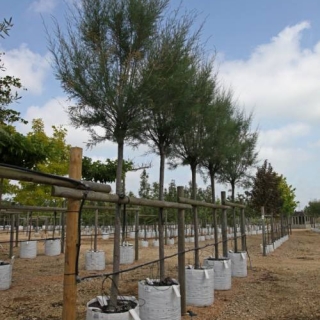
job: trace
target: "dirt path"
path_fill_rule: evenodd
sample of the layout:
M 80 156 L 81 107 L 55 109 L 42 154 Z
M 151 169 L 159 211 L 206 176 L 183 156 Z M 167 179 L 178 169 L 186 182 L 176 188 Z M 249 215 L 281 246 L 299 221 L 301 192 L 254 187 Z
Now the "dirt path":
M 272 320 L 282 319 L 299 320 L 320 319 L 320 235 L 309 231 L 295 231 L 288 241 L 266 257 L 262 257 L 259 251 L 260 238 L 256 237 L 249 238 L 248 251 L 251 258 L 252 269 L 249 269 L 247 278 L 239 279 L 233 278 L 232 290 L 228 292 L 215 292 L 215 302 L 213 306 L 205 309 L 201 308 L 191 308 L 199 316 L 193 319 L 210 320 L 214 319 L 221 320 L 257 319 Z
M 286 242 L 273 253 L 263 258 L 260 252 L 261 236 L 253 236 L 248 238 L 248 250 L 251 260 L 252 270 L 249 265 L 248 278 L 232 278 L 232 290 L 224 292 L 215 292 L 215 301 L 212 306 L 203 308 L 188 307 L 199 315 L 193 319 L 205 320 L 262 319 L 274 320 L 281 319 L 299 320 L 320 319 L 320 234 L 309 231 L 296 231 Z M 43 243 L 38 243 L 38 256 L 34 259 L 16 259 L 14 267 L 12 287 L 8 290 L 0 292 L 0 320 L 30 320 L 61 319 L 62 305 L 62 280 L 64 256 L 51 257 L 45 256 Z M 77 311 L 79 319 L 85 319 L 86 303 L 104 290 L 108 293 L 108 282 L 103 285 L 101 279 L 79 283 L 78 288 Z M 158 272 L 158 265 L 152 265 L 121 276 L 120 292 L 124 295 L 137 295 L 137 281 L 148 277 L 156 277 Z M 141 248 L 141 258 L 137 264 L 156 259 L 158 255 L 158 248 Z M 111 265 L 112 240 L 105 241 L 99 240 L 99 249 L 106 251 L 107 259 L 107 271 L 111 271 Z M 167 273 L 176 278 L 177 259 L 172 259 L 166 263 Z M 83 253 L 90 248 L 90 240 L 83 242 L 80 264 L 81 276 L 90 274 L 83 270 Z M 178 248 L 174 246 L 166 246 L 166 254 L 174 253 Z M 0 260 L 7 259 L 5 247 L 0 250 Z M 201 255 L 202 259 L 209 254 L 208 250 L 202 250 Z M 191 253 L 187 257 L 187 263 L 192 263 L 193 257 Z M 181 318 L 190 319 L 189 315 Z M 16 248 L 15 254 L 19 256 Z

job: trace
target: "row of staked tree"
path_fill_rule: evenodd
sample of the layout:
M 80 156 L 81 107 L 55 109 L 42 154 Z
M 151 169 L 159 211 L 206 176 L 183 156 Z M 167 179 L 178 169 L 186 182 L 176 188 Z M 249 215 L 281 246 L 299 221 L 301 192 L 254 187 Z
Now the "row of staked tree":
M 250 130 L 252 118 L 236 108 L 231 95 L 218 85 L 217 75 L 213 68 L 213 63 L 205 54 L 205 50 L 201 42 L 201 30 L 195 30 L 196 15 L 169 10 L 169 0 L 82 0 L 69 18 L 66 33 L 57 23 L 54 35 L 49 35 L 49 46 L 54 58 L 56 76 L 61 82 L 63 88 L 75 102 L 68 110 L 71 121 L 75 126 L 87 129 L 91 135 L 91 146 L 108 139 L 118 144 L 116 187 L 116 194 L 123 193 L 121 181 L 125 143 L 134 145 L 147 144 L 153 152 L 159 154 L 160 167 L 159 178 L 159 199 L 164 200 L 164 179 L 166 159 L 169 159 L 172 166 L 179 164 L 190 166 L 192 173 L 193 198 L 195 198 L 196 172 L 201 163 L 208 166 L 213 181 L 218 171 L 221 178 L 231 183 L 233 191 L 235 185 L 245 174 L 248 168 L 254 164 L 257 155 L 255 151 L 257 133 Z M 115 217 L 114 272 L 119 271 L 120 233 L 120 221 L 121 205 L 118 204 Z M 115 304 L 118 276 L 114 276 L 111 292 L 111 302 Z M 163 233 L 163 210 L 159 209 L 159 234 Z M 164 258 L 163 241 L 159 236 L 159 259 Z M 160 279 L 164 278 L 164 263 L 160 267 Z
M 232 192 L 231 199 L 235 199 L 235 186 L 247 183 L 250 174 L 250 170 L 256 163 L 258 155 L 256 149 L 258 132 L 252 129 L 252 116 L 237 106 L 232 93 L 221 85 L 212 55 L 208 55 L 201 38 L 201 28 L 196 28 L 197 15 L 193 13 L 181 13 L 181 9 L 172 10 L 169 0 L 82 0 L 74 4 L 67 19 L 67 28 L 62 28 L 56 20 L 53 32 L 47 29 L 50 50 L 53 56 L 54 71 L 64 90 L 73 101 L 67 111 L 73 126 L 85 128 L 92 135 L 88 145 L 93 146 L 106 140 L 117 143 L 116 188 L 115 192 L 120 195 L 124 192 L 123 181 L 124 145 L 138 147 L 145 143 L 150 150 L 158 155 L 160 164 L 158 188 L 158 200 L 164 200 L 164 181 L 166 161 L 172 169 L 180 165 L 190 166 L 191 176 L 191 187 L 190 198 L 197 199 L 196 173 L 201 172 L 211 183 L 211 201 L 215 202 L 215 181 L 230 184 Z M 113 272 L 119 271 L 121 205 L 117 205 L 114 222 L 115 226 Z M 114 275 L 111 290 L 111 303 L 116 305 L 117 291 L 119 276 Z M 160 208 L 158 227 L 162 235 L 164 215 Z M 163 238 L 159 237 L 159 259 L 164 257 Z M 194 226 L 198 225 L 198 213 L 194 207 L 193 218 Z M 160 265 L 160 279 L 164 278 L 164 261 Z

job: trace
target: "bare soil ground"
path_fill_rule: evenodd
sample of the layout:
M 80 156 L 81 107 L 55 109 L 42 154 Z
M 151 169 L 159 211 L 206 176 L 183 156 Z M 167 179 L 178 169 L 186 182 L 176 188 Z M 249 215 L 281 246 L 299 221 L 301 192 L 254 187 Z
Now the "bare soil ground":
M 259 319 L 272 320 L 282 319 L 299 320 L 320 319 L 320 235 L 311 231 L 293 231 L 291 238 L 274 252 L 265 257 L 261 255 L 260 250 L 261 236 L 250 236 L 247 241 L 250 260 L 248 264 L 248 278 L 232 278 L 232 289 L 228 291 L 215 291 L 215 303 L 209 307 L 187 307 L 198 315 L 194 319 L 208 320 Z M 63 300 L 63 276 L 64 254 L 54 257 L 44 256 L 44 243 L 38 241 L 38 256 L 34 259 L 19 259 L 19 248 L 15 248 L 16 259 L 14 264 L 12 287 L 8 290 L 0 291 L 0 320 L 32 320 L 61 319 Z M 87 302 L 102 292 L 109 294 L 110 283 L 100 278 L 95 280 L 83 281 L 78 285 L 77 308 L 77 319 L 85 319 L 86 307 Z M 121 275 L 120 295 L 129 295 L 138 296 L 138 281 L 147 278 L 158 278 L 158 265 L 154 264 Z M 140 259 L 134 265 L 157 259 L 158 255 L 158 247 L 140 248 Z M 107 265 L 105 272 L 111 272 L 112 266 L 112 240 L 100 240 L 98 246 L 100 250 L 106 251 Z M 90 272 L 84 270 L 84 252 L 91 249 L 91 239 L 85 239 L 81 248 L 80 263 L 80 276 L 100 273 Z M 168 276 L 177 277 L 177 257 L 166 261 L 166 271 Z M 0 248 L 0 260 L 8 260 L 8 246 L 3 244 Z M 167 246 L 164 252 L 168 255 L 177 251 L 177 245 Z M 212 247 L 201 250 L 201 258 L 205 258 L 212 253 Z M 193 254 L 189 253 L 187 257 L 187 263 L 193 264 Z M 9 234 L 1 234 L 0 240 L 9 239 Z M 122 265 L 121 269 L 125 269 L 132 266 Z M 187 248 L 191 248 L 192 244 L 186 244 Z M 181 318 L 190 319 L 189 315 Z

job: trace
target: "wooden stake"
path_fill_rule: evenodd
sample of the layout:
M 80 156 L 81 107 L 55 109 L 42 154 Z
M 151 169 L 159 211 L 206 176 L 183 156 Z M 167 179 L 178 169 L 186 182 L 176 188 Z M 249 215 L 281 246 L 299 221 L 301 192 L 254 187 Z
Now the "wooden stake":
M 233 223 L 234 239 L 234 252 L 236 253 L 238 252 L 237 237 L 237 232 L 236 215 L 236 208 L 234 207 L 232 208 L 233 212 Z
M 19 239 L 19 223 L 20 219 L 19 218 L 19 214 L 16 214 L 16 228 L 15 243 L 15 247 L 18 247 Z
M 179 252 L 178 259 L 178 274 L 180 287 L 181 303 L 181 314 L 183 317 L 186 313 L 186 297 L 185 274 L 185 213 L 184 209 L 179 209 L 178 212 L 178 254 Z M 184 189 L 181 185 L 177 189 L 177 193 L 178 197 L 183 197 Z
M 97 252 L 97 245 L 98 229 L 98 209 L 96 209 L 95 212 L 95 224 L 94 239 L 94 252 Z
M 65 256 L 64 273 L 63 296 L 63 305 L 62 320 L 76 320 L 76 298 L 77 294 L 76 279 L 76 261 L 78 241 L 78 213 L 80 206 L 80 201 L 78 200 L 68 199 L 66 222 L 66 241 Z M 69 173 L 69 177 L 77 180 L 81 180 L 82 164 L 82 148 L 71 148 L 70 154 Z
M 223 257 L 227 257 L 228 255 L 228 248 L 227 229 L 227 214 L 226 209 L 223 209 L 222 212 L 222 233 L 223 251 Z M 221 193 L 221 201 L 223 205 L 225 203 L 226 195 L 226 194 L 223 190 Z
M 14 219 L 15 215 L 11 215 L 11 219 L 10 223 L 11 221 L 10 236 L 10 242 L 9 257 L 10 259 L 13 255 L 13 251 L 14 237 Z
M 137 210 L 135 214 L 135 260 L 138 261 L 139 257 L 139 211 Z
M 266 245 L 265 228 L 265 220 L 264 211 L 264 207 L 261 207 L 261 211 L 262 227 L 262 240 L 263 252 L 263 256 L 266 256 Z
M 245 224 L 245 213 L 243 208 L 241 208 L 240 211 L 240 217 L 241 221 L 240 223 L 241 239 L 241 243 L 242 247 L 241 249 L 242 251 L 246 251 L 247 250 L 246 245 L 246 241 Z
M 61 253 L 64 253 L 65 249 L 65 212 L 61 212 Z
M 214 230 L 214 239 L 215 255 L 215 259 L 218 259 L 219 257 L 219 251 L 218 234 L 218 224 L 217 213 L 217 209 L 214 208 L 213 211 Z

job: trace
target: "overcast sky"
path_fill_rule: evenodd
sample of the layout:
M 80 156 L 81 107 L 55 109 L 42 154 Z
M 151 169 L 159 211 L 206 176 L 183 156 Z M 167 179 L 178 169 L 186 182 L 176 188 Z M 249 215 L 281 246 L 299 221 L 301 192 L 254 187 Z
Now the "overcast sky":
M 219 71 L 219 77 L 226 87 L 231 87 L 239 105 L 254 114 L 254 126 L 259 129 L 258 151 L 261 164 L 266 159 L 270 161 L 275 171 L 285 176 L 289 184 L 296 188 L 296 194 L 302 210 L 309 200 L 320 199 L 320 75 L 320 0 L 214 0 L 182 0 L 182 6 L 188 10 L 196 9 L 200 14 L 198 23 L 205 19 L 202 37 L 209 55 L 217 54 L 216 67 Z M 1 0 L 1 19 L 12 17 L 14 25 L 8 38 L 0 40 L 0 51 L 7 53 L 2 58 L 9 74 L 20 78 L 27 91 L 22 92 L 23 97 L 19 103 L 11 106 L 22 112 L 22 116 L 30 121 L 35 118 L 43 118 L 47 131 L 51 134 L 51 125 L 64 124 L 68 129 L 67 143 L 84 148 L 84 155 L 101 160 L 116 157 L 116 146 L 108 142 L 88 150 L 84 147 L 88 137 L 87 133 L 70 127 L 64 108 L 68 103 L 59 83 L 54 77 L 50 62 L 43 20 L 51 29 L 53 15 L 63 27 L 66 6 L 71 0 L 47 0 L 23 1 Z M 125 158 L 133 159 L 138 165 L 152 160 L 152 169 L 148 170 L 151 182 L 158 180 L 158 157 L 147 154 L 146 146 L 134 151 L 126 147 Z M 177 185 L 186 185 L 191 178 L 189 168 L 180 168 L 174 171 L 166 171 L 166 184 L 174 179 Z M 127 189 L 138 193 L 140 172 L 128 174 Z M 30 131 L 30 125 L 18 129 L 24 132 Z M 220 186 L 217 191 L 228 190 L 229 186 Z M 174 0 L 171 4 L 172 8 L 176 7 L 179 1 Z M 200 186 L 205 186 L 199 176 L 198 181 Z

